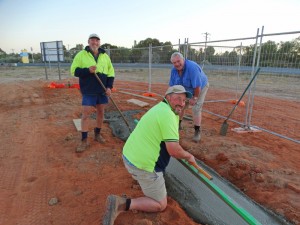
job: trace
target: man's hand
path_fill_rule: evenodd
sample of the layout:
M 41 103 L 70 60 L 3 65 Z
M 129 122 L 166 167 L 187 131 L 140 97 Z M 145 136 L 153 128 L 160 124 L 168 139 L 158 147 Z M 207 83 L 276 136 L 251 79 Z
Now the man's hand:
M 97 68 L 95 67 L 97 66 L 93 66 L 89 67 L 89 72 L 94 74 L 95 73 Z
M 106 88 L 106 96 L 110 97 L 111 93 L 111 89 L 110 88 Z
M 190 164 L 197 164 L 193 155 L 191 153 L 190 156 L 187 160 Z
M 184 159 L 188 161 L 190 163 L 196 163 L 194 156 L 190 153 L 184 150 L 178 142 L 165 142 L 167 150 L 170 156 L 174 157 L 178 159 Z
M 194 97 L 190 99 L 189 102 L 190 105 L 193 106 L 195 105 L 198 99 L 197 97 Z

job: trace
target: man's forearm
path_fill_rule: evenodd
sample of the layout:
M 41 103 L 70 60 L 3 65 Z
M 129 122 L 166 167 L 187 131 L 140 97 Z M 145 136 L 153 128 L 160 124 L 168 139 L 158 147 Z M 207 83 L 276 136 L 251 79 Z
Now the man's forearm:
M 195 89 L 194 87 L 194 93 L 193 97 L 199 98 L 197 97 L 199 96 L 201 91 L 200 87 L 196 87 Z
M 189 160 L 192 156 L 193 155 L 183 149 L 179 144 L 178 145 L 173 147 L 172 151 L 169 151 L 169 154 L 173 157 L 179 159 L 184 159 Z

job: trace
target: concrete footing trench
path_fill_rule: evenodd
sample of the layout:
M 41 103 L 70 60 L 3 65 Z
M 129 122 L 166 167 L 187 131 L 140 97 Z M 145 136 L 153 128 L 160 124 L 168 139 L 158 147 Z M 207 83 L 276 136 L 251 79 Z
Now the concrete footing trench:
M 211 225 L 245 225 L 249 224 L 278 225 L 292 225 L 287 220 L 262 206 L 257 203 L 248 197 L 232 184 L 198 159 L 197 164 L 212 176 L 212 180 L 208 179 L 192 167 L 183 161 L 172 158 L 165 172 L 165 178 L 168 195 L 177 201 L 192 219 L 199 223 Z M 113 130 L 114 135 L 125 141 L 130 134 L 128 127 L 122 118 L 119 112 L 110 112 L 105 114 L 105 120 Z M 130 111 L 122 112 L 133 131 L 135 124 L 133 116 L 141 111 L 136 110 Z

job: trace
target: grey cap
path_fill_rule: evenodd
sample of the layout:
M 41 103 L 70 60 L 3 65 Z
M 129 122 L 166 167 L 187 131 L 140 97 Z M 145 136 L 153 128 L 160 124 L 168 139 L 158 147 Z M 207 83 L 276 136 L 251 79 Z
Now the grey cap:
M 98 38 L 96 39 L 100 40 L 100 37 L 96 34 L 94 33 L 89 35 L 89 39 L 94 38 Z
M 166 92 L 165 95 L 168 95 L 174 93 L 178 94 L 183 93 L 185 93 L 187 98 L 192 98 L 192 93 L 188 91 L 186 91 L 184 87 L 181 85 L 176 85 L 169 87 Z

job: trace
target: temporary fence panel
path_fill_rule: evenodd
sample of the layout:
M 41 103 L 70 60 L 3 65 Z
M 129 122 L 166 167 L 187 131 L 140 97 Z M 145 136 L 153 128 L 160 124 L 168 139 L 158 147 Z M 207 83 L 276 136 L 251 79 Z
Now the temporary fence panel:
M 247 122 L 251 126 L 258 127 L 264 130 L 295 142 L 300 143 L 300 117 L 299 113 L 300 109 L 300 57 L 299 52 L 300 42 L 299 33 L 291 34 L 280 33 L 263 36 L 260 46 L 260 56 L 257 63 L 260 68 L 261 66 L 261 72 L 252 89 L 253 95 L 253 99 Z M 287 41 L 276 42 L 277 39 Z M 281 121 L 280 126 L 279 123 L 274 123 L 274 121 Z

